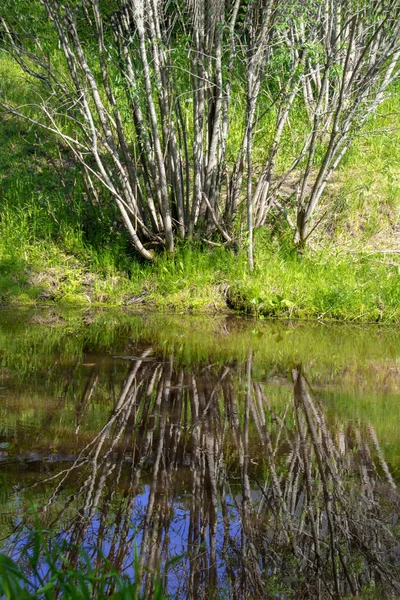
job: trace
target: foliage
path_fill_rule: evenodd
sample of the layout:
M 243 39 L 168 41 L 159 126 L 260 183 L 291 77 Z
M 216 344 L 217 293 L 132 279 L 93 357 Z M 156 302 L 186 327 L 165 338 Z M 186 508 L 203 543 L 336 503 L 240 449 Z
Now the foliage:
M 135 576 L 133 580 L 128 576 L 120 573 L 104 556 L 100 564 L 92 564 L 88 552 L 80 547 L 72 545 L 65 540 L 58 541 L 55 534 L 42 529 L 35 508 L 33 506 L 31 511 L 35 525 L 27 537 L 19 544 L 17 538 L 13 540 L 15 551 L 21 558 L 18 562 L 8 555 L 0 552 L 0 597 L 5 600 L 54 600 L 61 597 L 66 600 L 88 600 L 92 598 L 98 600 L 140 600 L 144 597 L 141 589 L 138 556 L 135 550 L 134 566 Z M 163 595 L 161 582 L 154 577 L 153 593 L 146 595 L 146 600 L 161 600 L 167 596 Z M 67 556 L 75 558 L 70 561 Z

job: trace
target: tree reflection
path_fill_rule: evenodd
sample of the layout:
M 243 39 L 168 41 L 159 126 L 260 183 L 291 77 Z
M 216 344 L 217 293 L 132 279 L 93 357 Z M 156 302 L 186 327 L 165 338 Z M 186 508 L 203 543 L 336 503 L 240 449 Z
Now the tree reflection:
M 176 598 L 201 599 L 220 597 L 237 599 L 278 597 L 313 598 L 357 596 L 367 588 L 382 596 L 399 594 L 398 490 L 373 428 L 350 422 L 345 428 L 329 421 L 323 406 L 311 390 L 300 365 L 292 370 L 293 393 L 284 405 L 272 406 L 263 384 L 253 380 L 251 352 L 244 366 L 205 367 L 190 371 L 174 363 L 174 356 L 156 358 L 148 347 L 130 362 L 128 371 L 105 424 L 75 458 L 71 466 L 39 482 L 53 485 L 42 514 L 52 528 L 58 527 L 71 543 L 68 558 L 73 565 L 81 559 L 76 547 L 84 545 L 97 565 L 106 558 L 121 571 L 132 572 L 136 547 L 145 594 L 151 596 L 155 570 L 165 573 L 164 588 Z M 90 375 L 76 411 L 76 426 L 80 424 L 99 378 L 93 371 Z M 65 499 L 65 489 L 74 491 Z

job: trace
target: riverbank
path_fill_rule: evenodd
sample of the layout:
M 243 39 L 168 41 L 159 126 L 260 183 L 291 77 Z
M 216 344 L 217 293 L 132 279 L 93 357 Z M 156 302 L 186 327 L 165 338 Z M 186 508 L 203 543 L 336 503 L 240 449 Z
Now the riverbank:
M 293 233 L 281 212 L 273 210 L 267 227 L 255 231 L 255 272 L 249 275 L 245 248 L 246 233 L 238 220 L 234 234 L 243 248 L 238 252 L 218 244 L 218 240 L 179 247 L 173 257 L 157 253 L 155 264 L 146 264 L 135 254 L 113 204 L 104 192 L 98 204 L 87 193 L 78 167 L 65 150 L 56 147 L 53 139 L 38 128 L 12 118 L 4 118 L 0 123 L 0 298 L 2 305 L 90 305 L 122 306 L 173 312 L 237 312 L 262 317 L 329 319 L 359 322 L 400 322 L 400 232 L 399 225 L 400 187 L 399 183 L 400 139 L 396 116 L 400 102 L 400 94 L 396 91 L 367 123 L 365 132 L 357 139 L 331 184 L 319 212 L 315 216 L 316 231 L 310 240 L 311 246 L 300 256 L 292 246 Z M 8 58 L 1 56 L 0 73 L 10 79 L 14 68 Z M 22 86 L 20 92 L 24 100 L 29 97 L 27 88 Z M 295 209 L 289 204 L 290 219 L 295 219 Z
M 364 322 L 400 322 L 400 258 L 398 253 L 381 253 L 377 251 L 348 251 L 334 246 L 321 250 L 313 248 L 300 255 L 287 245 L 275 242 L 264 233 L 259 232 L 257 242 L 256 267 L 253 273 L 248 272 L 245 254 L 221 247 L 205 248 L 181 247 L 173 257 L 161 255 L 153 265 L 130 261 L 130 273 L 111 264 L 97 264 L 89 259 L 84 261 L 78 253 L 67 253 L 50 241 L 25 244 L 18 254 L 12 253 L 9 238 L 7 244 L 3 236 L 3 251 L 0 257 L 0 297 L 3 305 L 61 305 L 66 306 L 89 305 L 121 306 L 172 312 L 218 312 L 231 311 L 260 317 L 307 318 Z

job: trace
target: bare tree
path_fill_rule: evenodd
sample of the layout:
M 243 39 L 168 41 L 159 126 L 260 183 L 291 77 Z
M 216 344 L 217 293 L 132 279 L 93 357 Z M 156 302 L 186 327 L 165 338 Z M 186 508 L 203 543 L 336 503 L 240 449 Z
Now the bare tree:
M 319 9 L 318 24 L 313 33 L 315 44 L 319 45 L 320 55 L 317 61 L 310 56 L 306 79 L 302 79 L 306 106 L 310 116 L 311 128 L 307 145 L 306 163 L 298 182 L 297 207 L 296 242 L 303 244 L 310 234 L 310 222 L 330 178 L 347 151 L 354 137 L 358 133 L 368 117 L 384 99 L 389 87 L 399 75 L 400 39 L 400 8 L 398 3 L 393 1 L 386 3 L 364 1 L 354 6 L 348 2 L 327 3 Z M 323 148 L 322 159 L 314 160 L 318 145 Z
M 50 39 L 55 32 L 58 48 L 28 20 L 19 18 L 18 6 L 9 7 L 0 18 L 0 46 L 14 57 L 26 74 L 36 99 L 28 108 L 2 99 L 3 108 L 60 138 L 81 167 L 89 191 L 95 195 L 99 186 L 111 194 L 134 246 L 142 257 L 152 260 L 154 244 L 173 252 L 176 239 L 219 236 L 227 245 L 233 242 L 235 218 L 242 218 L 241 202 L 246 205 L 249 267 L 253 268 L 253 228 L 265 225 L 270 209 L 275 206 L 287 215 L 291 200 L 284 194 L 285 182 L 295 178 L 296 213 L 295 242 L 303 245 L 311 233 L 310 223 L 329 181 L 357 133 L 384 98 L 399 73 L 399 0 L 363 0 L 355 3 L 342 0 L 315 0 L 308 2 L 265 0 L 167 0 L 117 0 L 110 11 L 101 0 L 37 0 Z M 290 118 L 294 111 L 304 111 L 306 124 L 304 138 L 297 144 L 288 168 L 277 167 L 282 156 L 282 140 L 291 127 Z M 236 100 L 246 106 L 240 126 L 239 144 L 233 143 L 230 135 Z M 265 114 L 269 124 L 265 131 Z

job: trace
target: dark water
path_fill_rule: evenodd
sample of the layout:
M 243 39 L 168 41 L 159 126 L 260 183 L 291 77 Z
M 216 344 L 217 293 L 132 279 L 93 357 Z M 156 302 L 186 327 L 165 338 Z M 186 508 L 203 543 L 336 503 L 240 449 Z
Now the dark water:
M 175 598 L 267 598 L 394 597 L 400 595 L 399 494 L 400 440 L 400 330 L 379 328 L 299 323 L 256 322 L 224 317 L 178 317 L 95 312 L 7 311 L 0 313 L 1 388 L 0 393 L 0 473 L 8 483 L 0 505 L 0 534 L 3 548 L 18 560 L 33 525 L 29 509 L 33 502 L 43 527 L 87 550 L 93 561 L 107 559 L 122 572 L 132 573 L 136 552 L 143 572 L 145 593 L 150 594 L 154 572 L 163 572 L 165 590 Z

